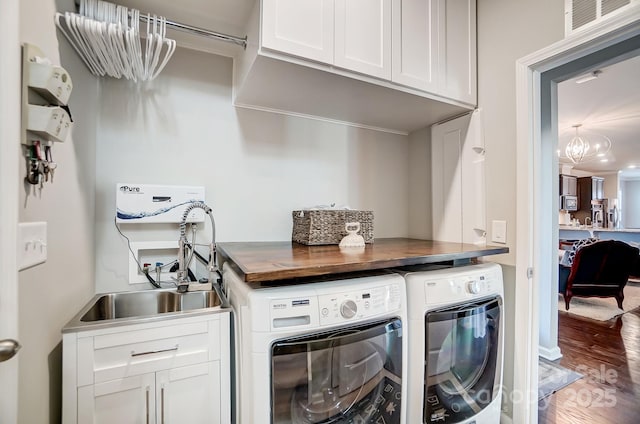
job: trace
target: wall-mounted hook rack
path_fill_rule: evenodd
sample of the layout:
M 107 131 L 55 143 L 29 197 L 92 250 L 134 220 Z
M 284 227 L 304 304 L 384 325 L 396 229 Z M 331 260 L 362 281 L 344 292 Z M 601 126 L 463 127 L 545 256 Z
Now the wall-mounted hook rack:
M 53 142 L 64 142 L 71 131 L 72 121 L 67 105 L 73 86 L 71 78 L 65 69 L 51 63 L 37 46 L 27 43 L 23 44 L 22 76 L 22 125 L 21 138 L 27 169 L 26 181 L 30 184 L 43 186 L 44 181 L 53 181 L 53 174 L 58 165 L 53 161 L 52 150 Z

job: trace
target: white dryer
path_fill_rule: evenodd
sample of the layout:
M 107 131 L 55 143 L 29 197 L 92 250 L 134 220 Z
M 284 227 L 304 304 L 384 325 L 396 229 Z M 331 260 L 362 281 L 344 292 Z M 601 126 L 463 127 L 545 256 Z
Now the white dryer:
M 502 270 L 498 264 L 483 264 L 431 270 L 417 268 L 399 270 L 405 276 L 408 302 L 409 328 L 409 381 L 404 381 L 407 388 L 407 423 L 453 423 L 496 424 L 500 423 L 501 407 L 504 325 L 503 320 L 503 287 Z
M 399 275 L 385 270 L 361 276 L 340 279 L 336 276 L 304 284 L 247 284 L 229 267 L 224 266 L 223 281 L 237 320 L 235 325 L 237 424 L 276 423 L 375 423 L 406 424 L 404 399 L 406 373 L 407 339 L 404 327 L 406 322 L 406 297 L 404 279 Z

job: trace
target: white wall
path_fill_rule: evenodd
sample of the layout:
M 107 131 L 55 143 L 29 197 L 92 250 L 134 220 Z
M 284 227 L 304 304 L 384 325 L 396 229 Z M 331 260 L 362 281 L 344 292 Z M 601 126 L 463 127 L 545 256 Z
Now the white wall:
M 19 405 L 18 418 L 20 423 L 60 422 L 61 382 L 61 328 L 94 293 L 94 214 L 96 82 L 64 40 L 58 40 L 53 19 L 56 7 L 53 0 L 22 0 L 20 4 L 20 41 L 36 44 L 55 63 L 61 63 L 70 73 L 75 87 L 69 103 L 75 123 L 72 136 L 64 143 L 56 143 L 53 147 L 53 158 L 58 164 L 53 183 L 46 183 L 44 189 L 33 191 L 30 185 L 21 183 L 20 192 L 19 218 L 21 222 L 48 221 L 48 258 L 47 263 L 19 272 L 19 338 L 24 347 L 20 352 L 19 379 Z M 20 157 L 20 179 L 25 176 L 24 158 Z M 74 1 L 63 1 L 65 6 L 72 7 Z
M 96 176 L 96 288 L 98 292 L 129 290 L 149 286 L 131 287 L 127 280 L 128 254 L 126 244 L 114 228 L 115 188 L 117 182 L 198 185 L 205 186 L 207 203 L 213 208 L 216 221 L 217 241 L 242 241 L 291 240 L 291 211 L 302 207 L 333 203 L 374 211 L 374 232 L 376 237 L 407 236 L 409 227 L 409 137 L 366 130 L 320 121 L 234 108 L 231 102 L 232 59 L 179 48 L 167 67 L 156 81 L 148 85 L 136 85 L 122 80 L 100 79 Z M 161 225 L 125 224 L 120 227 L 132 240 L 178 240 L 177 225 Z M 207 229 L 201 233 L 203 243 L 210 233 Z
M 618 198 L 618 176 L 617 172 L 612 172 L 610 173 L 605 173 L 595 174 L 598 176 L 604 178 L 603 185 L 603 194 L 604 198 L 609 199 L 609 207 L 612 207 L 611 199 Z
M 564 2 L 557 0 L 496 0 L 477 2 L 478 16 L 478 91 L 479 107 L 483 108 L 486 155 L 487 217 L 489 231 L 487 237 L 489 244 L 491 239 L 491 220 L 507 220 L 507 245 L 510 250 L 509 254 L 494 256 L 487 259 L 503 263 L 505 282 L 506 335 L 504 384 L 508 398 L 513 384 L 513 347 L 515 322 L 526 317 L 519 317 L 512 307 L 515 303 L 513 284 L 515 280 L 516 186 L 516 133 L 515 60 L 564 38 Z M 508 401 L 503 408 L 511 415 L 512 404 Z
M 635 229 L 640 228 L 640 213 L 637 212 L 640 210 L 640 180 L 627 180 L 622 182 L 622 194 L 623 204 L 622 223 L 624 228 L 633 228 Z
M 414 132 L 409 135 L 409 208 L 409 236 L 414 238 L 423 239 L 432 239 L 432 205 L 431 188 L 432 184 L 431 165 L 431 129 L 429 127 Z
M 562 1 L 554 0 L 495 0 L 493 1 L 478 1 L 478 92 L 479 106 L 484 110 L 484 126 L 486 147 L 487 217 L 491 230 L 491 221 L 503 219 L 507 221 L 507 243 L 511 253 L 494 258 L 505 264 L 515 265 L 516 169 L 515 165 L 516 151 L 515 84 L 515 60 L 564 38 L 564 5 Z M 489 232 L 488 240 L 492 239 Z

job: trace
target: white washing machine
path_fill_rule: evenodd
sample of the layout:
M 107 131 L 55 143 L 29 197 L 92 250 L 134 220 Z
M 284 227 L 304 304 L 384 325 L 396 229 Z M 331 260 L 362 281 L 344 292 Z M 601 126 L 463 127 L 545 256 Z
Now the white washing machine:
M 503 287 L 502 270 L 498 264 L 481 264 L 434 270 L 416 268 L 399 270 L 406 280 L 409 338 L 409 381 L 404 380 L 407 388 L 407 423 L 453 423 L 496 424 L 500 423 L 501 407 L 504 325 L 503 320 Z
M 223 279 L 229 299 L 236 313 L 236 392 L 237 424 L 294 423 L 375 423 L 402 424 L 408 422 L 404 417 L 407 344 L 406 329 L 406 298 L 404 280 L 400 275 L 386 271 L 342 279 L 333 276 L 322 281 L 300 284 L 247 284 L 229 267 L 224 266 Z

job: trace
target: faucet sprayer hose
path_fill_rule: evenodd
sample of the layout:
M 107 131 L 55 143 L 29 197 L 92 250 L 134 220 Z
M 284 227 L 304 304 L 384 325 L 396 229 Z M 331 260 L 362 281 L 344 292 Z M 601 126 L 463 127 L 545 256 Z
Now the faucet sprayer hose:
M 203 202 L 194 202 L 189 205 L 185 210 L 180 224 L 180 238 L 186 237 L 186 223 L 189 213 L 194 209 L 198 208 L 203 210 L 210 216 L 213 225 L 212 209 Z
M 215 222 L 213 216 L 212 209 L 207 205 L 204 202 L 196 201 L 187 206 L 183 214 L 182 219 L 180 225 L 180 240 L 183 240 L 186 244 L 186 229 L 187 219 L 190 212 L 194 209 L 198 208 L 204 210 L 207 215 L 209 216 L 211 224 L 212 232 L 211 244 L 214 257 L 210 258 L 215 267 Z M 188 267 L 193 255 L 190 255 L 188 262 L 185 267 L 184 262 L 184 258 L 182 258 L 182 263 L 180 269 L 184 270 L 184 269 Z M 181 262 L 179 257 L 179 263 Z M 181 255 L 183 254 L 181 251 Z M 194 242 L 195 245 L 195 239 Z

